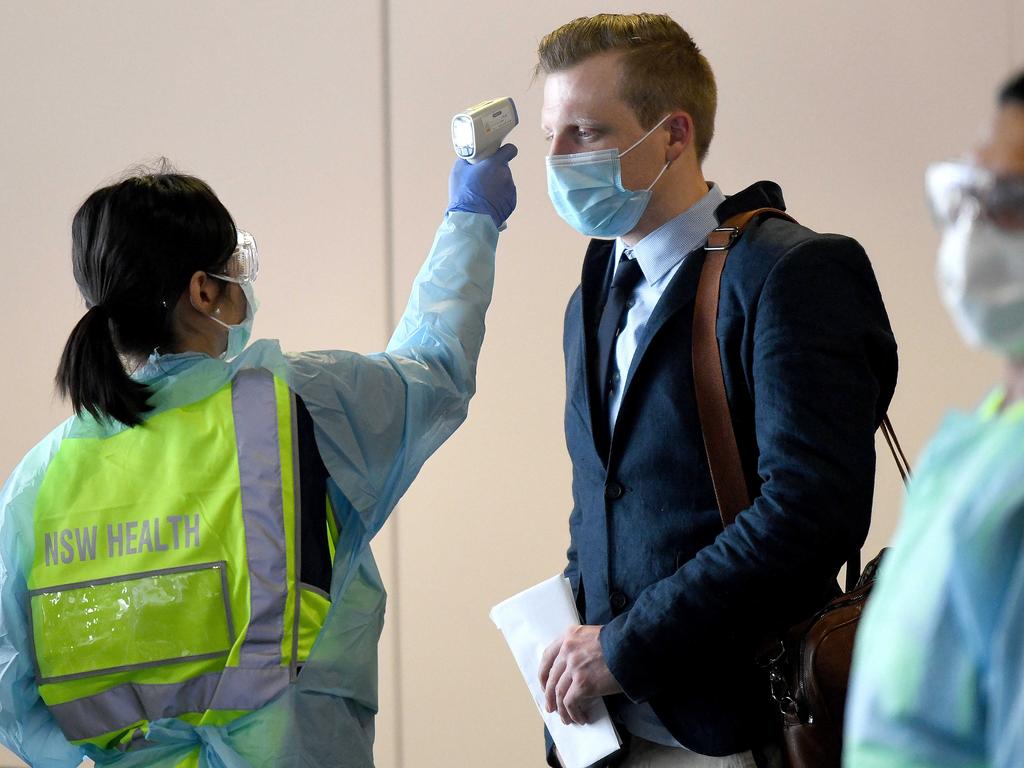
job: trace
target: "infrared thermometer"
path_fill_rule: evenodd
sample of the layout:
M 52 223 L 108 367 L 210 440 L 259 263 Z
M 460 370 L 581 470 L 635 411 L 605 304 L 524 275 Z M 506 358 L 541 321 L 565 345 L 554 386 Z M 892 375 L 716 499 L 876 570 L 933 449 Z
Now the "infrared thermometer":
M 482 160 L 494 153 L 501 145 L 505 137 L 518 123 L 518 115 L 514 102 L 510 96 L 481 102 L 455 115 L 452 119 L 451 127 L 453 144 L 457 156 L 472 163 Z

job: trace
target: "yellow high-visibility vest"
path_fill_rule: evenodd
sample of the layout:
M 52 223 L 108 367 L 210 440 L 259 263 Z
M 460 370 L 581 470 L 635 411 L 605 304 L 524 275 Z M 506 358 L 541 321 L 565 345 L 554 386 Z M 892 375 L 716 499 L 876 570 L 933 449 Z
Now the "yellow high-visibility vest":
M 267 370 L 242 370 L 233 382 L 200 401 L 159 414 L 107 438 L 66 438 L 45 473 L 34 509 L 34 556 L 28 580 L 39 691 L 70 742 L 127 749 L 152 720 L 173 716 L 195 725 L 221 725 L 268 703 L 295 678 L 297 667 L 307 658 L 330 605 L 327 593 L 299 582 L 300 512 L 297 411 L 294 393 Z

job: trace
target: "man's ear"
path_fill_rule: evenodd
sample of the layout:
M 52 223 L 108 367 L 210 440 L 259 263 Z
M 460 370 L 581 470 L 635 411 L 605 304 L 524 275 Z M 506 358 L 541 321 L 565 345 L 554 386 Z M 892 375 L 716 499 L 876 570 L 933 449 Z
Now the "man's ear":
M 678 110 L 670 115 L 666 120 L 665 124 L 669 132 L 669 142 L 666 148 L 666 162 L 673 162 L 694 145 L 694 125 L 692 117 L 686 111 Z
M 193 308 L 207 315 L 214 314 L 222 289 L 220 282 L 212 278 L 205 271 L 196 271 L 189 280 L 188 292 Z

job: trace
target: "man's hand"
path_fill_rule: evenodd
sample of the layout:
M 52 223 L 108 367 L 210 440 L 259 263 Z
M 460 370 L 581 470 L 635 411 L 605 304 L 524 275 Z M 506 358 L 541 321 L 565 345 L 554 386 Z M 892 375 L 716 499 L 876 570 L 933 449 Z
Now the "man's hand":
M 600 626 L 585 625 L 571 627 L 545 650 L 541 661 L 539 677 L 541 685 L 545 688 L 546 706 L 547 712 L 554 712 L 556 708 L 564 724 L 576 723 L 581 725 L 588 723 L 586 711 L 588 701 L 594 698 L 621 692 L 622 688 L 612 675 L 605 661 L 599 639 Z

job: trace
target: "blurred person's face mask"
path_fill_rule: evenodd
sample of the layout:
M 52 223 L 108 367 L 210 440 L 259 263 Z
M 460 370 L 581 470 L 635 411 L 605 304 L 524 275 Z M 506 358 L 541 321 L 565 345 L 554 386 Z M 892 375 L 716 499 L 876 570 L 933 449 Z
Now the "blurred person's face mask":
M 653 187 L 669 167 L 667 162 L 649 186 L 641 190 L 627 190 L 622 186 L 620 159 L 644 141 L 671 116 L 667 114 L 636 142 L 621 153 L 616 148 L 546 157 L 548 193 L 558 215 L 580 233 L 588 237 L 613 238 L 626 234 L 634 228 L 649 204 Z
M 259 272 L 259 261 L 258 252 L 254 238 L 248 232 L 238 230 L 238 244 L 229 259 L 224 274 L 210 273 L 210 276 L 240 285 L 246 301 L 246 314 L 242 322 L 234 326 L 224 322 L 214 315 L 207 316 L 228 330 L 228 337 L 226 349 L 220 357 L 226 360 L 234 358 L 244 349 L 251 337 L 255 313 L 258 308 L 258 302 L 254 294 L 253 284 Z
M 934 217 L 943 234 L 938 256 L 937 274 L 940 293 L 962 336 L 971 345 L 988 347 L 1005 356 L 1024 357 L 1024 176 L 1000 177 L 969 163 L 940 163 L 930 167 L 926 173 L 926 188 Z

